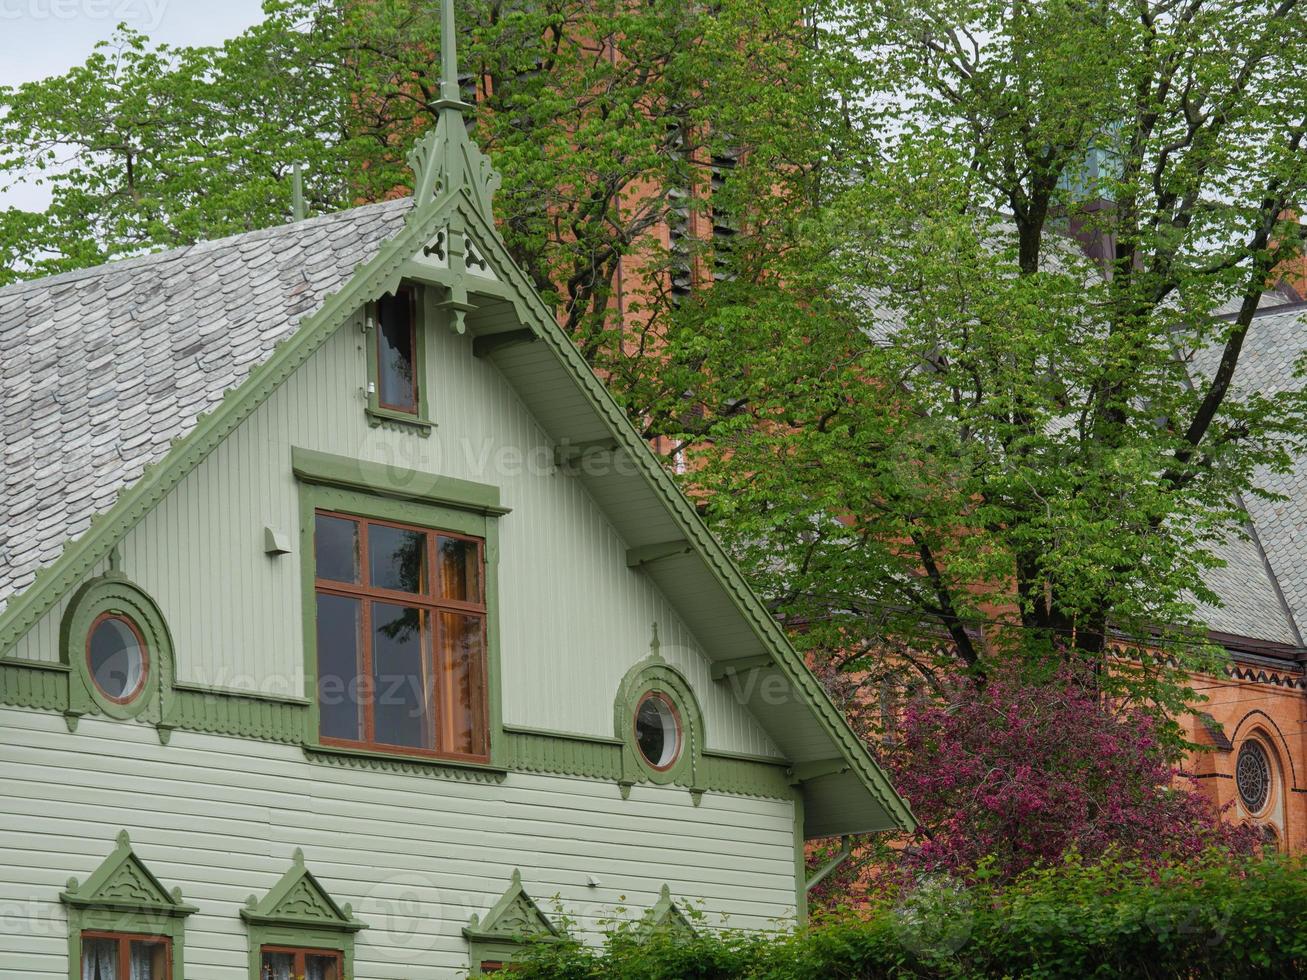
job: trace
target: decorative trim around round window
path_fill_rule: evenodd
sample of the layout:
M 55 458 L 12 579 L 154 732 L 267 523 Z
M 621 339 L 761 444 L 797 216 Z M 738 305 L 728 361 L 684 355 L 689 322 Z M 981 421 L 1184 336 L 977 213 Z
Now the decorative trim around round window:
M 1266 810 L 1271 800 L 1272 778 L 1272 766 L 1265 748 L 1256 739 L 1247 739 L 1241 747 L 1236 762 L 1236 784 L 1241 802 L 1251 814 L 1259 814 Z
M 704 744 L 703 715 L 689 683 L 681 673 L 655 653 L 632 667 L 621 683 L 614 704 L 614 733 L 623 742 L 623 794 L 633 783 L 677 784 L 697 791 Z
M 637 707 L 632 722 L 636 748 L 646 763 L 656 770 L 665 771 L 671 768 L 680 756 L 683 738 L 680 717 L 675 705 L 667 694 L 662 691 L 654 690 L 644 694 Z
M 118 719 L 139 719 L 157 724 L 162 722 L 162 692 L 170 691 L 173 678 L 172 642 L 163 616 L 151 597 L 119 571 L 111 571 L 84 584 L 73 596 L 61 622 L 61 642 L 63 661 L 72 669 L 67 716 L 71 730 L 79 717 L 96 714 Z

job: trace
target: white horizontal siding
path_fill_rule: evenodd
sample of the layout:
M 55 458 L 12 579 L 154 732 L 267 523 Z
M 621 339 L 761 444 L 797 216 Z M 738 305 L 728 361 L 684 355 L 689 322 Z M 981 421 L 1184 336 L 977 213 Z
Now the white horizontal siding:
M 128 829 L 139 855 L 167 886 L 179 885 L 199 911 L 187 921 L 187 980 L 234 980 L 246 974 L 246 943 L 238 909 L 250 893 L 261 897 L 288 867 L 294 847 L 303 847 L 308 865 L 338 901 L 349 902 L 370 928 L 359 935 L 356 972 L 358 980 L 423 980 L 455 976 L 468 965 L 461 930 L 473 912 L 484 914 L 507 886 L 513 867 L 521 868 L 526 889 L 553 915 L 557 906 L 586 930 L 626 909 L 630 916 L 653 904 L 664 881 L 677 898 L 704 909 L 710 924 L 767 929 L 795 911 L 792 804 L 707 793 L 698 808 L 684 789 L 637 786 L 625 802 L 611 782 L 513 774 L 500 786 L 312 764 L 292 747 L 178 731 L 163 747 L 152 728 L 87 718 L 70 734 L 59 715 L 0 708 L 0 913 L 0 978 L 67 978 L 66 920 L 57 896 L 70 876 L 85 880 L 111 850 L 118 830 Z

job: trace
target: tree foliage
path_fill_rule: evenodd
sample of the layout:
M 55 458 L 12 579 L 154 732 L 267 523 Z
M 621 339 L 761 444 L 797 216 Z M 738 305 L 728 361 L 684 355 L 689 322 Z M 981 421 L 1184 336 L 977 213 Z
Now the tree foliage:
M 1172 710 L 1183 700 L 1184 670 L 1212 667 L 1196 605 L 1217 600 L 1202 580 L 1244 518 L 1237 497 L 1259 493 L 1258 472 L 1284 467 L 1304 435 L 1302 397 L 1237 389 L 1243 341 L 1275 264 L 1299 247 L 1298 225 L 1284 216 L 1305 194 L 1303 22 L 1299 5 L 1213 3 L 931 3 L 844 2 L 829 16 L 867 57 L 843 94 L 857 134 L 826 166 L 821 196 L 764 293 L 744 282 L 710 290 L 670 334 L 681 383 L 702 409 L 685 435 L 704 445 L 697 474 L 718 529 L 730 538 L 774 608 L 804 639 L 876 685 L 917 680 L 936 687 L 957 668 L 981 679 L 999 662 L 1074 659 L 1099 665 L 1112 642 L 1165 650 L 1102 678 L 1119 694 Z

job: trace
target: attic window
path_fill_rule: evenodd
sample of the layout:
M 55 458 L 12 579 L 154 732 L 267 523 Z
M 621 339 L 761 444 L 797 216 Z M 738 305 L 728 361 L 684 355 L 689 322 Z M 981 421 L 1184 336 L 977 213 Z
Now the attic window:
M 378 406 L 387 411 L 416 415 L 419 411 L 419 387 L 420 365 L 414 293 L 411 289 L 401 288 L 397 294 L 383 297 L 377 304 L 376 355 L 376 376 L 374 380 Z
M 116 704 L 128 704 L 139 695 L 145 684 L 148 665 L 146 646 L 138 627 L 124 615 L 114 612 L 106 612 L 97 617 L 90 630 L 87 641 L 87 661 L 89 676 L 100 694 Z
M 642 699 L 637 709 L 634 724 L 636 744 L 644 760 L 655 769 L 662 771 L 669 769 L 676 761 L 680 753 L 681 737 L 679 715 L 670 699 L 659 691 L 652 691 Z

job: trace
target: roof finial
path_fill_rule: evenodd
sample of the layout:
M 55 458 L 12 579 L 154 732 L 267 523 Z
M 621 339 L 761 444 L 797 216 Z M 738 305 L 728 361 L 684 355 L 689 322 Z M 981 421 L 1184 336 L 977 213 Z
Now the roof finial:
M 440 100 L 437 107 L 442 110 L 451 109 L 461 113 L 470 108 L 461 98 L 458 76 L 457 43 L 457 33 L 454 11 L 454 0 L 442 0 L 441 23 L 441 77 Z

